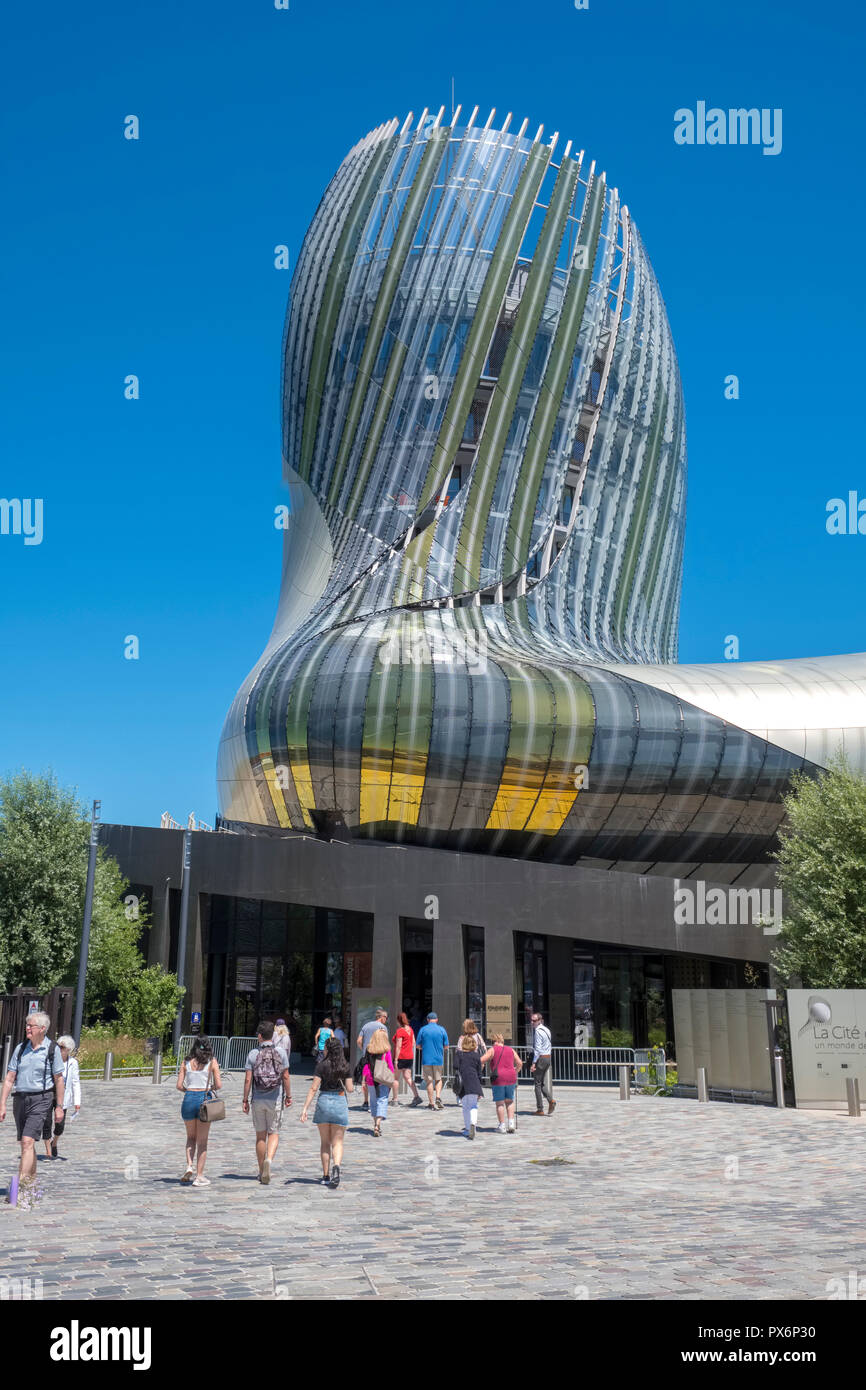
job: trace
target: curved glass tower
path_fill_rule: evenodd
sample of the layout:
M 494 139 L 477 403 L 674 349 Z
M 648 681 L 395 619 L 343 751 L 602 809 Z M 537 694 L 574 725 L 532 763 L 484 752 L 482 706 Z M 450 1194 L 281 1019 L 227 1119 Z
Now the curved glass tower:
M 812 767 L 805 746 L 793 751 L 677 694 L 676 643 L 685 519 L 686 451 L 682 389 L 663 301 L 634 221 L 603 173 L 569 142 L 471 116 L 461 125 L 458 110 L 450 127 L 430 116 L 382 125 L 352 148 L 333 178 L 308 229 L 293 281 L 283 355 L 284 466 L 291 497 L 279 608 L 268 646 L 228 712 L 219 757 L 220 808 L 226 819 L 302 830 L 339 816 L 356 836 L 570 861 L 584 856 L 611 862 L 755 862 L 766 857 L 782 814 L 779 799 L 794 768 Z

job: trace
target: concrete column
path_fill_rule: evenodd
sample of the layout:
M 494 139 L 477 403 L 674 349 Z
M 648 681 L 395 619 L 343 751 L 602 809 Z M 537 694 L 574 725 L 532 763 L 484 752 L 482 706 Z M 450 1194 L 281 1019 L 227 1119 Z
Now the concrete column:
M 371 988 L 382 992 L 388 1001 L 389 1017 L 389 1032 L 392 1036 L 396 1025 L 396 1015 L 402 1007 L 402 947 L 399 915 L 376 912 L 374 916 L 373 933 L 373 958 Z
M 460 1036 L 461 1028 L 465 1016 L 466 1002 L 465 956 L 462 924 L 451 920 L 438 920 L 434 922 L 433 973 L 433 1008 L 437 1011 L 440 1023 L 445 1029 L 452 1044 Z
M 516 996 L 515 947 L 513 931 L 498 926 L 494 927 L 485 926 L 484 934 L 485 948 L 485 995 L 505 995 L 510 997 L 512 1002 L 510 1034 L 511 1039 L 516 1041 L 517 1008 L 520 1002 Z M 487 1032 L 491 1031 L 489 1019 Z

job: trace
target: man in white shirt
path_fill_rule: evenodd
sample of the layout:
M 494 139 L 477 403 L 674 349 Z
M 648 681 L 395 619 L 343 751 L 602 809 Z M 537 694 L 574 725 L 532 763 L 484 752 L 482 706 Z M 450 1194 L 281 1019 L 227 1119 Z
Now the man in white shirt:
M 533 1030 L 533 1060 L 530 1070 L 534 1075 L 537 1115 L 544 1115 L 544 1098 L 546 1093 L 549 1104 L 547 1114 L 551 1115 L 557 1106 L 552 1094 L 552 1043 L 551 1034 L 540 1013 L 534 1012 L 531 1019 Z

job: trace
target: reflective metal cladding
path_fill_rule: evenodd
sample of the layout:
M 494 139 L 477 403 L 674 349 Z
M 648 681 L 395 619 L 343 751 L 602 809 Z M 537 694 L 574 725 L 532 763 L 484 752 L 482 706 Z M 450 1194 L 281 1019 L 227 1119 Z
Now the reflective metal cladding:
M 284 468 L 291 496 L 278 614 L 268 645 L 227 714 L 219 755 L 220 810 L 227 819 L 303 830 L 336 812 L 355 836 L 564 860 L 755 863 L 765 858 L 782 815 L 779 798 L 795 768 L 810 768 L 805 741 L 783 744 L 727 721 L 724 698 L 693 702 L 688 668 L 675 666 L 685 518 L 686 450 L 682 390 L 664 303 L 637 229 L 618 192 L 584 152 L 506 122 L 459 121 L 459 109 L 449 126 L 428 114 L 378 127 L 351 150 L 330 182 L 308 230 L 294 276 L 283 345 Z

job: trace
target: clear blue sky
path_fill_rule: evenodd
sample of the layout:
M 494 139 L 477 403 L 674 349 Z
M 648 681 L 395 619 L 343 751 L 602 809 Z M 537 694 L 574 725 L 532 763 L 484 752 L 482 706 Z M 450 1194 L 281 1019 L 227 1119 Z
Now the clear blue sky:
M 293 0 L 287 13 L 268 0 L 65 4 L 52 0 L 6 16 L 3 91 L 8 208 L 3 228 L 2 496 L 45 499 L 43 544 L 0 535 L 0 770 L 51 768 L 86 799 L 101 796 L 105 820 L 154 825 L 163 810 L 214 817 L 216 745 L 227 706 L 266 641 L 277 601 L 281 539 L 271 523 L 280 492 L 279 367 L 289 275 L 273 268 L 273 246 L 287 243 L 294 259 L 322 191 L 347 149 L 375 124 L 450 102 L 453 75 L 457 101 L 544 124 L 596 158 L 622 192 L 642 233 L 664 293 L 683 375 L 689 443 L 689 493 L 680 660 L 721 661 L 725 635 L 738 634 L 742 660 L 862 651 L 866 536 L 827 536 L 825 502 L 866 486 L 862 433 L 864 292 L 860 248 L 864 218 L 863 5 L 756 0 L 595 0 L 582 12 L 569 0 L 441 0 L 435 4 Z M 774 158 L 753 147 L 680 147 L 673 142 L 674 110 L 697 104 L 783 109 L 783 150 Z M 123 400 L 126 374 L 140 375 L 141 400 Z M 127 114 L 140 116 L 140 141 L 122 138 Z M 741 399 L 724 400 L 726 374 L 739 375 Z M 126 635 L 140 638 L 140 660 L 123 659 Z

